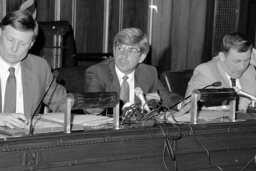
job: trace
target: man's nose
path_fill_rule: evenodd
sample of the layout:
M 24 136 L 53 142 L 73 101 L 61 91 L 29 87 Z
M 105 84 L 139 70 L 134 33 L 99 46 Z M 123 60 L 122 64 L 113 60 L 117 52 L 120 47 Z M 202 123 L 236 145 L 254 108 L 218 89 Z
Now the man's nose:
M 17 52 L 18 48 L 18 43 L 14 42 L 11 47 L 11 49 L 13 52 Z
M 129 51 L 129 49 L 125 49 L 127 48 L 123 49 L 122 54 L 123 57 L 128 57 Z

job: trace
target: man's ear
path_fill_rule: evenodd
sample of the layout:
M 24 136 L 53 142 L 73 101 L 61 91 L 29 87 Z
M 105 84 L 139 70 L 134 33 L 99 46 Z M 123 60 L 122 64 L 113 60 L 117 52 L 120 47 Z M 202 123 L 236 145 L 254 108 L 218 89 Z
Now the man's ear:
M 144 53 L 140 55 L 139 59 L 139 63 L 142 63 L 145 59 L 147 55 L 148 54 Z
M 35 42 L 35 40 L 31 43 L 30 48 L 31 48 Z
M 223 52 L 219 52 L 218 55 L 221 61 L 225 61 L 226 57 L 224 53 Z

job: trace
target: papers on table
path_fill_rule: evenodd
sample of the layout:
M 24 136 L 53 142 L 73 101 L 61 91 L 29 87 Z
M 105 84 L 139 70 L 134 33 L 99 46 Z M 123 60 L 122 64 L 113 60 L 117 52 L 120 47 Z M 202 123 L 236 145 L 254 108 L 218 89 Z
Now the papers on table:
M 230 114 L 229 111 L 223 111 L 205 110 L 201 110 L 198 114 L 198 123 L 205 123 L 222 122 L 229 122 L 232 120 L 229 118 Z M 191 121 L 191 116 L 189 112 L 183 113 L 185 112 L 178 112 L 168 113 L 167 112 L 166 117 L 169 122 L 176 123 L 176 122 L 183 123 L 187 123 Z
M 81 114 L 79 115 L 72 115 L 71 120 L 73 130 L 76 130 L 83 129 L 83 127 L 90 127 L 102 125 L 107 124 L 112 124 L 114 119 L 106 116 L 91 115 L 86 114 Z M 49 113 L 47 114 L 43 114 L 37 117 L 33 122 L 35 126 L 35 131 L 38 132 L 38 130 L 46 128 L 51 128 L 54 130 L 50 130 L 50 132 L 54 131 L 57 128 L 61 128 L 63 132 L 64 120 L 64 113 Z

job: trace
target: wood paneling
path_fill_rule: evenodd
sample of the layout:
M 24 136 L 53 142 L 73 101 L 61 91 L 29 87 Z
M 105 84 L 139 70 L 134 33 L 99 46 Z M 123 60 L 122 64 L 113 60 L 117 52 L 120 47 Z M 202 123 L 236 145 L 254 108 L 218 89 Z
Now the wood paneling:
M 92 0 L 77 0 L 77 8 L 76 24 L 77 22 L 76 29 L 76 40 L 77 52 L 82 53 L 80 52 L 85 52 L 89 53 L 91 52 L 98 53 L 102 52 L 103 46 L 103 24 L 104 0 L 96 0 L 98 1 Z
M 153 11 L 153 12 L 152 41 L 152 64 L 156 66 L 159 66 L 159 69 L 164 70 L 169 70 L 170 68 L 172 56 L 171 34 L 172 16 L 172 10 L 173 12 L 172 5 L 172 1 L 174 0 L 162 0 L 160 1 L 156 1 L 155 4 L 156 5 L 158 9 L 156 10 L 159 12 Z
M 109 35 L 108 48 L 109 52 L 113 52 L 113 41 L 114 37 L 117 33 L 119 30 L 119 10 L 120 0 L 110 0 L 110 10 L 109 27 Z
M 192 69 L 200 63 L 211 59 L 214 35 L 214 15 L 215 3 L 222 0 L 134 0 L 109 0 L 109 28 L 104 28 L 104 4 L 107 0 L 60 0 L 60 19 L 69 21 L 70 25 L 74 23 L 71 19 L 75 18 L 76 24 L 74 25 L 77 53 L 103 53 L 103 34 L 104 29 L 108 29 L 108 52 L 112 53 L 113 43 L 113 38 L 120 29 L 127 27 L 136 27 L 140 28 L 150 36 L 152 36 L 151 56 L 150 63 L 164 70 L 171 70 L 173 71 L 187 69 Z M 240 3 L 240 13 L 238 26 L 239 31 L 249 34 L 250 38 L 255 39 L 255 24 L 253 24 L 254 18 L 253 12 L 255 5 L 251 7 L 250 4 L 254 4 L 254 0 L 238 0 Z M 36 0 L 37 6 L 37 17 L 38 21 L 51 21 L 55 19 L 55 4 L 56 0 Z M 6 13 L 10 12 L 19 8 L 21 0 L 6 0 Z M 159 12 L 153 11 L 153 20 L 152 33 L 149 33 L 150 10 L 149 3 L 153 1 Z M 71 11 L 73 2 L 76 2 L 75 11 Z M 121 10 L 120 7 L 121 1 L 123 5 Z M 119 12 L 120 10 L 122 15 L 120 17 Z M 247 12 L 249 8 L 250 13 Z M 75 14 L 77 16 L 71 16 Z
M 123 28 L 130 27 L 135 27 L 140 28 L 143 32 L 147 33 L 147 29 L 148 11 L 148 5 L 149 0 L 124 0 L 124 4 L 123 15 L 124 13 L 123 20 Z
M 60 19 L 63 20 L 67 20 L 71 25 L 72 21 L 72 1 L 70 0 L 61 0 L 61 8 L 60 6 L 61 10 Z
M 54 21 L 55 17 L 54 18 L 55 14 L 55 0 L 36 0 L 37 10 L 37 20 L 40 21 Z
M 173 0 L 172 29 L 172 36 L 171 34 L 172 40 L 171 44 L 172 46 L 172 55 L 171 66 L 170 70 L 174 70 L 191 69 L 200 63 L 203 52 L 204 35 L 206 10 L 206 1 L 204 0 L 191 1 L 183 0 Z
M 8 13 L 15 10 L 18 10 L 21 3 L 21 0 L 6 0 L 6 13 Z
M 250 121 L 190 125 L 188 124 L 177 124 L 175 127 L 171 124 L 163 124 L 160 130 L 159 126 L 152 127 L 136 124 L 131 128 L 123 128 L 119 130 L 114 130 L 109 127 L 105 131 L 102 126 L 100 130 L 88 130 L 76 132 L 74 130 L 71 134 L 57 133 L 51 133 L 38 135 L 9 138 L 0 141 L 0 170 L 45 170 L 49 171 L 66 170 L 75 170 L 79 171 L 83 170 L 126 171 L 166 171 L 166 165 L 171 170 L 175 170 L 174 164 L 177 163 L 177 170 L 192 170 L 213 171 L 217 170 L 218 165 L 220 170 L 240 170 L 248 164 L 245 170 L 255 170 L 255 162 L 247 163 L 254 159 L 256 151 L 256 122 L 253 120 Z M 4 127 L 1 133 L 6 133 Z M 167 139 L 170 144 L 167 148 Z M 171 152 L 168 154 L 168 147 Z

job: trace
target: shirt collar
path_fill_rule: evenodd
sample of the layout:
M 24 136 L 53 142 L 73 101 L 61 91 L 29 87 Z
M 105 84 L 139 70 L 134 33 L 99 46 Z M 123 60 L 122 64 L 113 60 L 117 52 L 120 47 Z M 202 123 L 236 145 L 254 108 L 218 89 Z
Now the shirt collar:
M 135 70 L 129 74 L 125 74 L 119 70 L 117 66 L 115 64 L 115 68 L 120 84 L 122 81 L 123 76 L 127 75 L 128 76 L 128 80 L 129 80 L 133 79 L 135 72 Z
M 15 69 L 15 73 L 17 73 L 20 68 L 20 62 L 19 62 L 16 64 L 12 66 L 2 59 L 1 55 L 0 57 L 0 67 L 4 70 L 8 71 L 9 67 L 14 67 Z

